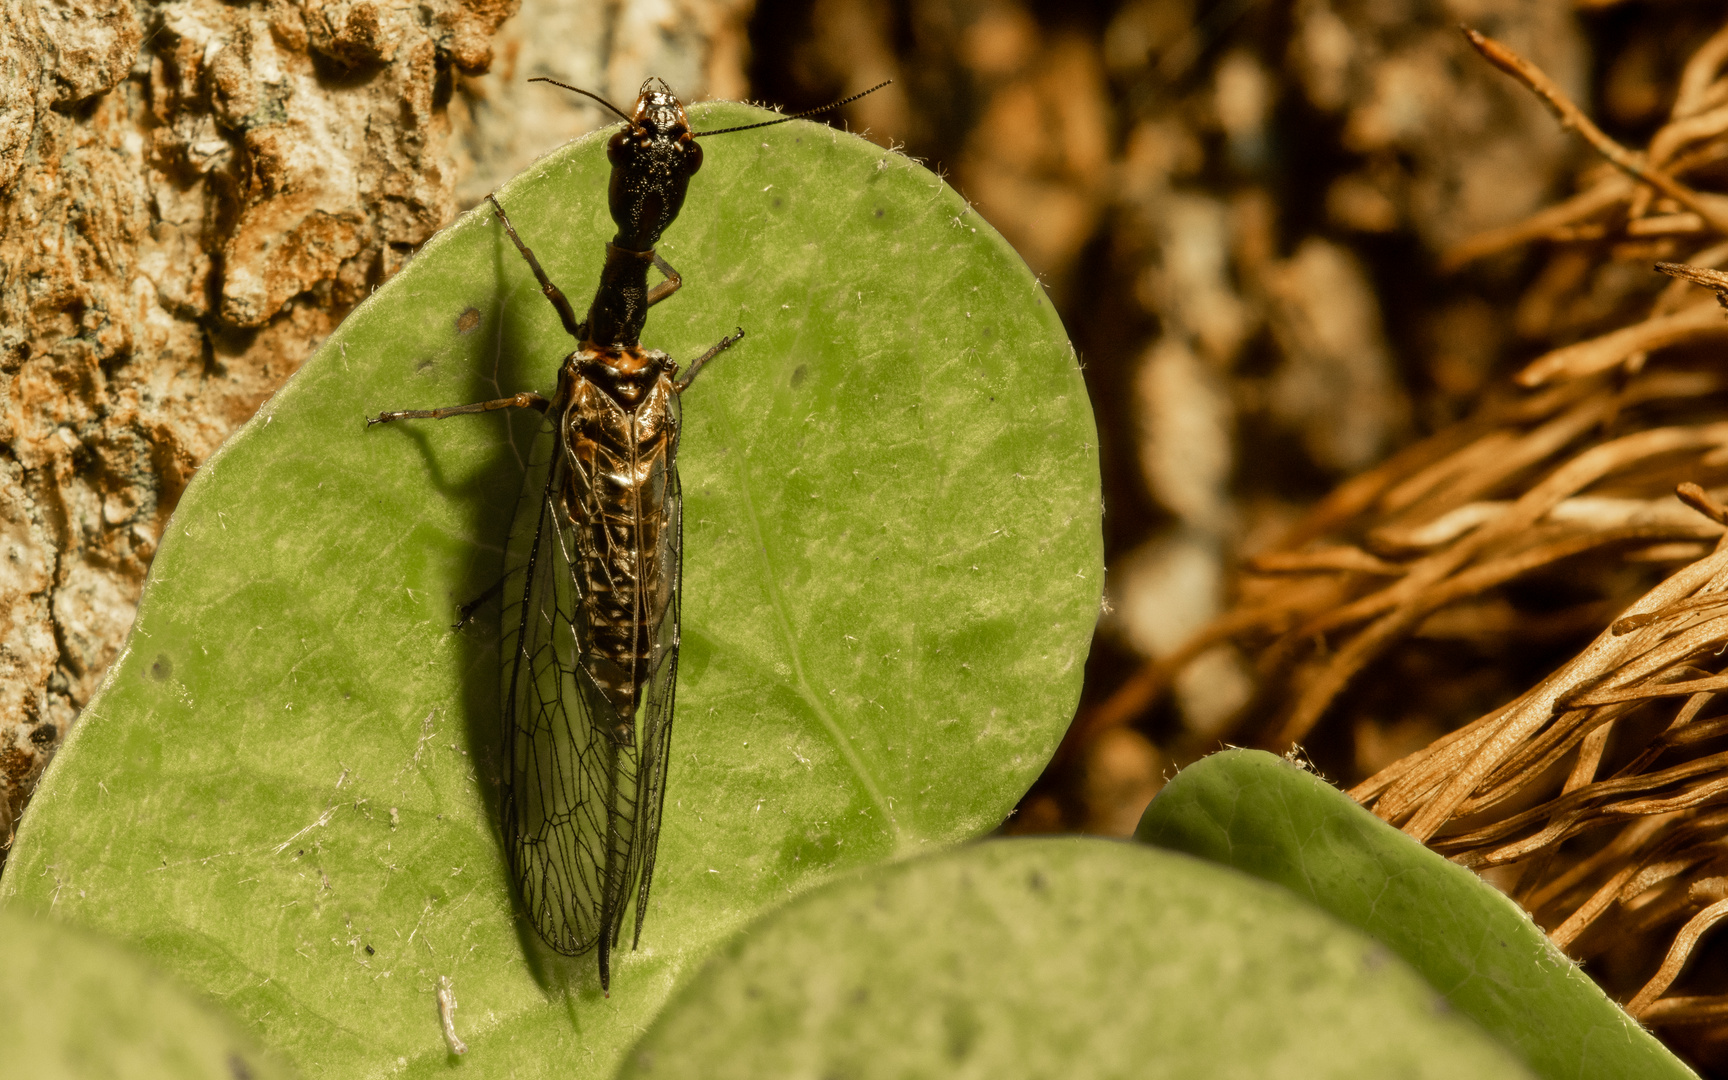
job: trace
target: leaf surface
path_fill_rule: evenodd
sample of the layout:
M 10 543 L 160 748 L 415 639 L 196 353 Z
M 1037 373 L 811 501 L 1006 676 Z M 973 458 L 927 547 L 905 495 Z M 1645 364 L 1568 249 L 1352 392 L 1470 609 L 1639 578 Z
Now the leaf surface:
M 1065 838 L 992 841 L 916 861 L 871 869 L 771 912 L 725 948 L 680 992 L 625 1061 L 621 1077 L 790 1078 L 1095 1078 L 1528 1077 L 1506 1049 L 1456 1013 L 1412 971 L 1374 942 L 1274 886 L 1202 860 L 1121 842 Z
M 643 342 L 686 362 L 738 325 L 749 335 L 705 371 L 684 399 L 684 620 L 676 728 L 654 894 L 640 951 L 615 957 L 611 998 L 601 997 L 593 959 L 551 956 L 517 917 L 498 837 L 497 615 L 452 633 L 455 609 L 497 580 L 533 413 L 362 427 L 362 414 L 459 404 L 529 389 L 549 393 L 569 339 L 490 212 L 464 215 L 362 306 L 193 480 L 163 538 L 127 651 L 48 772 L 24 821 L 0 894 L 41 901 L 59 886 L 59 914 L 130 942 L 224 1002 L 310 1076 L 426 1075 L 451 1068 L 433 998 L 439 976 L 453 978 L 468 1071 L 497 1076 L 605 1075 L 687 969 L 733 928 L 839 871 L 948 845 L 992 830 L 1038 773 L 1073 713 L 1102 580 L 1095 425 L 1072 351 L 1042 290 L 1011 249 L 929 171 L 850 135 L 800 122 L 712 141 L 683 211 L 659 250 L 685 277 L 684 289 L 651 311 Z M 497 193 L 517 228 L 579 311 L 586 307 L 612 228 L 606 208 L 605 130 L 550 155 Z M 695 106 L 698 128 L 749 122 L 760 109 Z
M 83 1080 L 95 1076 L 120 1080 L 231 1080 L 242 1075 L 262 1080 L 281 1080 L 292 1075 L 281 1063 L 264 1056 L 236 1024 L 125 949 L 75 929 L 13 911 L 0 913 L 0 1049 L 0 1073 L 33 1080 Z
M 1324 780 L 1276 756 L 1261 751 L 1231 750 L 1209 756 L 1179 773 L 1150 804 L 1136 834 L 1140 840 L 1215 861 L 1278 884 L 1369 935 L 1413 966 L 1458 1009 L 1521 1053 L 1539 1075 L 1553 1080 L 1582 1077 L 1694 1077 L 1693 1073 L 1606 996 L 1508 897 L 1379 819 Z

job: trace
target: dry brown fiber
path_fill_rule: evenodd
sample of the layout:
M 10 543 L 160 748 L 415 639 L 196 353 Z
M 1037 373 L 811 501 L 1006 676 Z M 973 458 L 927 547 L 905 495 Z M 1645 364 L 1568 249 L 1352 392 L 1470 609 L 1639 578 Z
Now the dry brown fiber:
M 1249 735 L 1276 749 L 1323 732 L 1349 693 L 1425 633 L 1495 633 L 1508 642 L 1553 613 L 1518 607 L 1504 587 L 1559 565 L 1599 579 L 1603 599 L 1580 617 L 1600 629 L 1593 642 L 1543 680 L 1377 772 L 1350 792 L 1378 815 L 1469 867 L 1492 868 L 1561 946 L 1582 960 L 1633 1012 L 1708 1063 L 1728 1045 L 1728 980 L 1686 964 L 1728 912 L 1728 669 L 1728 512 L 1719 500 L 1728 477 L 1728 389 L 1719 358 L 1728 323 L 1710 293 L 1728 256 L 1728 200 L 1707 187 L 1728 185 L 1717 164 L 1728 158 L 1728 27 L 1707 42 L 1684 71 L 1670 120 L 1640 153 L 1613 144 L 1528 62 L 1478 34 L 1478 49 L 1541 96 L 1617 168 L 1574 199 L 1453 249 L 1454 265 L 1537 240 L 1611 261 L 1632 240 L 1660 235 L 1678 276 L 1634 323 L 1549 352 L 1521 370 L 1517 384 L 1467 418 L 1346 483 L 1244 572 L 1236 605 L 1175 655 L 1155 664 L 1087 720 L 1094 731 L 1132 720 L 1197 656 L 1226 645 L 1252 655 L 1260 690 L 1226 737 Z

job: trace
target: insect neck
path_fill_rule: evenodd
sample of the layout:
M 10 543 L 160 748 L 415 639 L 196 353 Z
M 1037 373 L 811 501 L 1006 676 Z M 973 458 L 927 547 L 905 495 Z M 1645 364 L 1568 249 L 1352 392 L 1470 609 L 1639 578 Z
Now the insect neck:
M 647 313 L 647 272 L 653 262 L 654 252 L 652 246 L 645 251 L 635 251 L 609 242 L 606 247 L 606 260 L 586 321 L 588 342 L 601 347 L 633 347 L 638 345 Z

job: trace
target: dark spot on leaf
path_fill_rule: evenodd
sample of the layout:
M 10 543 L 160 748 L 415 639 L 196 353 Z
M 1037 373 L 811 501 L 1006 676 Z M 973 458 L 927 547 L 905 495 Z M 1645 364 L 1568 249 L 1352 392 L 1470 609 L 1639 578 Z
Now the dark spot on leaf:
M 853 1004 L 858 1005 L 863 1005 L 868 1003 L 870 996 L 868 987 L 860 986 L 851 994 L 850 999 Z
M 1042 894 L 1046 893 L 1048 888 L 1046 879 L 1040 871 L 1035 870 L 1030 873 L 1028 880 L 1028 887 L 1034 894 Z
M 750 984 L 745 989 L 745 997 L 752 999 L 760 999 L 763 995 L 763 990 L 758 985 Z
M 877 208 L 874 212 L 874 216 L 877 218 L 881 218 L 884 217 L 885 211 L 881 208 Z
M 782 206 L 782 199 L 776 196 L 772 201 L 771 205 L 775 208 L 778 208 Z
M 365 951 L 369 956 L 376 955 L 376 950 L 370 945 L 368 944 L 363 947 Z
M 29 735 L 30 742 L 40 748 L 45 748 L 53 743 L 57 734 L 57 729 L 54 724 L 48 723 L 35 728 Z
M 478 327 L 481 320 L 481 315 L 477 308 L 470 306 L 461 313 L 456 322 L 456 329 L 459 334 L 468 334 Z
M 423 373 L 431 370 L 434 365 L 434 361 L 428 357 L 419 361 L 415 365 L 415 369 L 416 373 Z
M 237 1053 L 231 1052 L 228 1058 L 228 1064 L 229 1070 L 234 1080 L 252 1080 L 254 1074 L 242 1057 Z
M 957 1064 L 967 1057 L 976 1043 L 982 1026 L 974 1009 L 966 1000 L 962 999 L 950 1002 L 944 1012 L 943 1019 L 945 1049 L 950 1059 Z
M 172 674 L 173 666 L 171 660 L 164 654 L 159 654 L 148 669 L 151 677 L 158 682 L 164 681 Z
M 807 376 L 807 365 L 801 364 L 795 368 L 790 377 L 790 386 L 795 387 L 800 386 Z

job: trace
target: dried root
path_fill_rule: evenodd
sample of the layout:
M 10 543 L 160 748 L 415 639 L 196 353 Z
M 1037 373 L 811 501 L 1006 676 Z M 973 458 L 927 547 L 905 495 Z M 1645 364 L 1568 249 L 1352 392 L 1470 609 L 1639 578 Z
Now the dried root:
M 1674 278 L 1630 324 L 1550 349 L 1516 374 L 1516 385 L 1460 421 L 1344 484 L 1241 572 L 1235 605 L 1180 651 L 1152 663 L 1074 725 L 1072 746 L 1143 716 L 1199 656 L 1232 647 L 1253 663 L 1256 697 L 1213 740 L 1256 743 L 1277 750 L 1356 737 L 1360 782 L 1350 793 L 1380 817 L 1513 892 L 1562 948 L 1581 960 L 1647 1024 L 1691 1030 L 1692 1046 L 1728 1047 L 1728 980 L 1690 964 L 1728 914 L 1728 411 L 1728 317 L 1728 198 L 1706 188 L 1728 188 L 1728 27 L 1699 49 L 1685 70 L 1669 121 L 1640 153 L 1610 139 L 1539 70 L 1493 39 L 1466 32 L 1478 52 L 1534 92 L 1613 167 L 1588 179 L 1579 194 L 1516 225 L 1463 242 L 1445 257 L 1452 267 L 1539 241 L 1554 251 L 1551 269 L 1666 257 L 1656 268 Z M 1384 731 L 1415 716 L 1427 726 L 1429 745 L 1408 755 L 1364 753 L 1364 731 Z M 1532 687 L 1517 666 L 1545 644 L 1565 643 L 1565 660 Z M 1452 648 L 1452 668 L 1435 666 L 1440 642 Z M 1473 679 L 1474 693 L 1446 694 Z
M 1515 894 L 1564 950 L 1598 964 L 1610 988 L 1623 991 L 1643 979 L 1625 1003 L 1629 1013 L 1655 1026 L 1705 1026 L 1702 1043 L 1719 1042 L 1728 1027 L 1728 984 L 1707 978 L 1691 992 L 1669 994 L 1712 928 L 1728 916 L 1728 711 L 1718 699 L 1728 686 L 1728 541 L 1725 537 L 1712 554 L 1679 570 L 1630 606 L 1575 658 L 1513 701 L 1380 771 L 1351 792 L 1381 817 L 1468 867 L 1514 867 Z M 1568 209 L 1605 216 L 1626 235 L 1651 235 L 1654 215 L 1701 233 L 1726 234 L 1721 197 L 1693 190 L 1675 177 L 1728 151 L 1728 86 L 1716 73 L 1728 55 L 1728 29 L 1714 36 L 1687 67 L 1672 120 L 1640 155 L 1625 151 L 1596 129 L 1534 69 L 1491 41 L 1472 33 L 1472 42 L 1494 63 L 1527 84 L 1638 186 L 1627 189 L 1604 181 Z M 1655 269 L 1714 292 L 1717 303 L 1685 302 L 1672 286 L 1642 323 L 1548 353 L 1518 374 L 1522 385 L 1567 384 L 1644 362 L 1652 352 L 1724 334 L 1720 307 L 1728 307 L 1728 275 L 1710 266 L 1728 254 L 1719 244 L 1694 257 L 1704 264 L 1658 263 Z M 1714 527 L 1728 522 L 1728 508 L 1702 485 L 1723 454 L 1712 443 L 1719 424 L 1693 427 L 1695 479 L 1677 485 L 1678 500 Z M 1663 210 L 1652 189 L 1691 212 Z M 1617 440 L 1624 447 L 1659 434 L 1654 430 Z M 1616 444 L 1609 443 L 1581 454 L 1574 463 Z
M 1707 1023 L 1728 1019 L 1728 985 L 1722 997 L 1663 997 L 1706 932 L 1728 914 L 1728 702 L 1728 586 L 1728 543 L 1683 569 L 1641 598 L 1571 662 L 1516 700 L 1379 772 L 1350 792 L 1380 816 L 1468 867 L 1518 866 L 1516 895 L 1562 947 L 1583 960 L 1637 942 L 1666 947 L 1661 965 L 1629 1000 L 1628 1011 L 1652 1024 Z M 1684 496 L 1719 524 L 1725 509 L 1706 493 L 1693 487 Z
M 1239 603 L 1178 652 L 1148 667 L 1075 726 L 1075 740 L 1128 721 L 1146 709 L 1196 657 L 1226 642 L 1244 646 L 1255 656 L 1260 692 L 1224 737 L 1250 740 L 1278 749 L 1307 738 L 1358 676 L 1414 638 L 1463 639 L 1491 647 L 1529 631 L 1603 626 L 1629 596 L 1582 601 L 1574 611 L 1520 611 L 1506 590 L 1522 581 L 1601 558 L 1659 568 L 1704 556 L 1723 535 L 1724 525 L 1674 498 L 1676 484 L 1728 484 L 1728 422 L 1658 424 L 1666 414 L 1707 411 L 1723 416 L 1728 374 L 1663 366 L 1620 380 L 1601 373 L 1484 410 L 1479 416 L 1429 438 L 1340 488 L 1295 528 L 1292 541 L 1252 559 L 1241 578 Z

